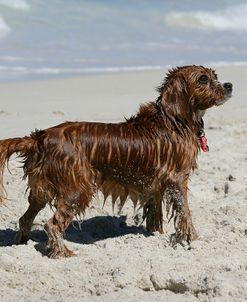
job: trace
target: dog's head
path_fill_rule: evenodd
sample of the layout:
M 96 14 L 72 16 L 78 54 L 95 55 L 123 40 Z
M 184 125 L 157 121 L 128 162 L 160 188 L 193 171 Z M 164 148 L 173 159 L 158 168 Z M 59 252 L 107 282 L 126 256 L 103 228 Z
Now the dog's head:
M 219 82 L 216 74 L 214 70 L 200 66 L 191 65 L 193 66 L 183 66 L 169 71 L 163 84 L 157 89 L 160 93 L 160 101 L 163 109 L 169 116 L 176 117 L 187 120 L 195 119 L 198 116 L 203 115 L 205 110 L 213 106 L 218 106 L 222 104 L 230 98 L 232 94 L 232 84 L 228 82 L 223 83 Z

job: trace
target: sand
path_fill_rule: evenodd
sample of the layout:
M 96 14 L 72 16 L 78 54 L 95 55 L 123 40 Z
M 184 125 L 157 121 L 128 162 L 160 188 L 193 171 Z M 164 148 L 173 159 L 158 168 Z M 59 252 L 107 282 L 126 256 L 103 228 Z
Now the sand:
M 46 237 L 42 226 L 53 213 L 48 206 L 37 217 L 33 227 L 32 236 L 27 245 L 15 245 L 14 240 L 18 226 L 18 219 L 27 209 L 27 198 L 25 194 L 25 182 L 21 181 L 22 171 L 18 167 L 19 163 L 13 158 L 10 163 L 12 174 L 6 171 L 5 178 L 9 199 L 0 209 L 0 301 L 151 301 L 247 301 L 247 224 L 246 220 L 247 206 L 247 117 L 247 91 L 246 87 L 247 67 L 222 67 L 217 69 L 220 79 L 231 81 L 234 85 L 234 95 L 230 101 L 222 106 L 208 110 L 205 119 L 205 129 L 211 151 L 199 155 L 199 168 L 191 178 L 189 200 L 195 225 L 200 238 L 189 246 L 170 246 L 169 237 L 173 231 L 172 223 L 165 222 L 165 234 L 148 234 L 144 227 L 134 224 L 140 220 L 140 213 L 134 213 L 130 203 L 126 205 L 121 215 L 113 215 L 110 201 L 102 208 L 103 203 L 101 194 L 93 201 L 85 216 L 80 230 L 77 222 L 67 230 L 66 244 L 79 254 L 74 258 L 52 260 L 43 255 Z M 135 113 L 140 103 L 152 100 L 156 97 L 155 87 L 159 85 L 164 75 L 164 71 L 148 71 L 86 77 L 82 78 L 16 83 L 0 84 L 1 99 L 0 106 L 0 138 L 25 135 L 35 128 L 45 128 L 67 120 L 119 121 Z

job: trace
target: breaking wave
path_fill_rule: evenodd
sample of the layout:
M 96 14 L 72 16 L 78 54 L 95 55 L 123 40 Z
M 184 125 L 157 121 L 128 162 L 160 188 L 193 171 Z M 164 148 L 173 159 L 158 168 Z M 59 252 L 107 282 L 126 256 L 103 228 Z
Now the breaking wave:
M 22 0 L 0 0 L 0 5 L 3 5 L 14 9 L 27 11 L 28 9 L 29 11 L 30 7 L 28 3 L 26 1 Z
M 242 5 L 229 6 L 225 9 L 214 11 L 204 11 L 184 12 L 180 12 L 176 11 L 168 13 L 165 18 L 166 23 L 170 26 L 179 27 L 186 27 L 202 29 L 211 30 L 219 30 L 217 31 L 226 30 L 247 30 L 247 17 L 246 19 L 247 11 L 247 4 L 240 4 Z

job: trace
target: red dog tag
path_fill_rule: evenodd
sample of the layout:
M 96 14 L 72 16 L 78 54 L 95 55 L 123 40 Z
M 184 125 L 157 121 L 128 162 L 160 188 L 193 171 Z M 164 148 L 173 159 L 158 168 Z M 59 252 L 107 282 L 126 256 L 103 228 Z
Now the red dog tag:
M 201 136 L 200 139 L 201 148 L 204 152 L 208 152 L 209 150 L 209 148 L 207 144 L 207 140 L 205 136 Z

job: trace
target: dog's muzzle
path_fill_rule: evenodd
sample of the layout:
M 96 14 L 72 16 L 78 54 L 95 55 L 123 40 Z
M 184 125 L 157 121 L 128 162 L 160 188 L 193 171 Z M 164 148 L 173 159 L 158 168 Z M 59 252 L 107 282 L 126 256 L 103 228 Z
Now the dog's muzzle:
M 219 106 L 223 104 L 231 98 L 232 94 L 233 87 L 232 83 L 228 82 L 225 82 L 221 84 L 225 91 L 225 97 L 223 99 L 216 101 L 216 106 Z

